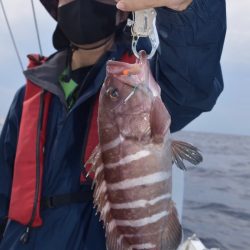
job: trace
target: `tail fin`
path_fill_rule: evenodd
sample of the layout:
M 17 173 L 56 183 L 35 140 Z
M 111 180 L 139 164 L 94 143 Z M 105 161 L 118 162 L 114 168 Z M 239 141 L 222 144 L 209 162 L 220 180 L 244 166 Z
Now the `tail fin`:
M 175 207 L 173 203 L 172 210 L 168 216 L 167 226 L 163 232 L 162 231 L 161 242 L 161 250 L 176 250 L 181 243 L 182 239 L 182 227 L 179 221 L 176 208 Z
M 197 148 L 190 144 L 185 142 L 179 141 L 172 141 L 172 149 L 173 161 L 180 169 L 185 170 L 186 170 L 186 167 L 183 161 L 184 160 L 186 160 L 195 165 L 199 164 L 203 159 L 202 155 L 199 152 L 198 148 Z

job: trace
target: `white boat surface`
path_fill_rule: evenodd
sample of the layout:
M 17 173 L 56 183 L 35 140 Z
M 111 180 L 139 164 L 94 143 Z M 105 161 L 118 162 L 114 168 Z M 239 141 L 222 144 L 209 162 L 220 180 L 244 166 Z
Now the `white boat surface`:
M 179 250 L 221 250 L 218 248 L 213 248 L 209 249 L 205 247 L 205 246 L 198 237 L 194 234 L 193 236 L 188 238 L 178 249 Z

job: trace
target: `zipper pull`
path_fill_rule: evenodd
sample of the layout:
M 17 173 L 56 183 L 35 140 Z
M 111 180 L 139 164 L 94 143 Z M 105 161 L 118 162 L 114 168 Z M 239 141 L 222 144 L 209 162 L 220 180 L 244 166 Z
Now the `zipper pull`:
M 26 244 L 29 240 L 30 231 L 30 227 L 27 227 L 25 232 L 24 232 L 20 238 L 20 242 L 23 244 Z

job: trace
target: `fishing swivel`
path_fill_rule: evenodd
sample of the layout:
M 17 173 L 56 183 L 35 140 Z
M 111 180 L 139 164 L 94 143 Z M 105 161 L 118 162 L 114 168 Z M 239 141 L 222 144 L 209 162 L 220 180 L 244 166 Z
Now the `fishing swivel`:
M 139 53 L 137 50 L 137 44 L 140 38 L 143 37 L 148 37 L 150 41 L 151 45 L 151 51 L 148 55 L 147 58 L 149 59 L 153 57 L 159 45 L 159 40 L 158 33 L 156 27 L 156 16 L 157 14 L 155 9 L 154 8 L 150 8 L 150 9 L 141 10 L 133 12 L 132 11 L 133 19 L 134 20 L 128 19 L 127 24 L 127 26 L 131 27 L 132 39 L 132 50 L 134 54 L 138 59 L 139 57 Z

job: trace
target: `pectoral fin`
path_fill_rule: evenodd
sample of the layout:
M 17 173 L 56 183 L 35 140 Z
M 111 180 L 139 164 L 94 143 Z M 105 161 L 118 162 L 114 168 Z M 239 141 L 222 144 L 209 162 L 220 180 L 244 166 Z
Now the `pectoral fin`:
M 199 164 L 203 159 L 202 155 L 199 152 L 198 148 L 188 143 L 180 141 L 172 141 L 172 149 L 173 161 L 180 169 L 185 170 L 186 170 L 186 165 L 185 167 L 184 160 L 185 160 L 195 165 Z

